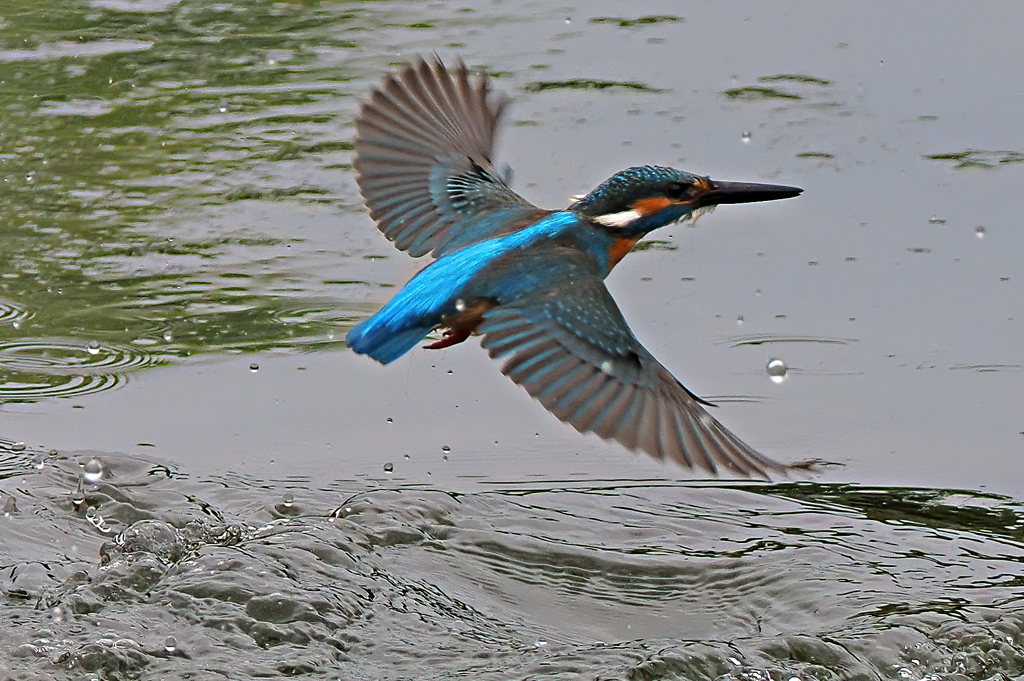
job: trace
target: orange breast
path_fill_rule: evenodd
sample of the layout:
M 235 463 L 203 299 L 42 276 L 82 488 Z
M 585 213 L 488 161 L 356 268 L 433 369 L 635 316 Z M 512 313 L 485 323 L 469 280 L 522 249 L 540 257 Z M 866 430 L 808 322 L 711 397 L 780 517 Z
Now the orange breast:
M 639 237 L 621 237 L 616 239 L 609 248 L 608 253 L 608 272 L 621 261 L 624 256 L 631 251 L 639 239 Z

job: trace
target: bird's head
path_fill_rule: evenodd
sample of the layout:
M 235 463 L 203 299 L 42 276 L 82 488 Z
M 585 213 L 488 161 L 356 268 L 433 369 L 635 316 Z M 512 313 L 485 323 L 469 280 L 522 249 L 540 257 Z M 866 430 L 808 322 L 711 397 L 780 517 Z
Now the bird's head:
M 656 229 L 698 214 L 719 204 L 756 202 L 795 197 L 803 191 L 799 188 L 779 185 L 714 181 L 709 178 L 666 167 L 654 166 L 640 166 L 624 170 L 611 177 L 587 195 L 577 199 L 568 209 L 590 218 L 599 224 L 624 236 L 640 236 Z

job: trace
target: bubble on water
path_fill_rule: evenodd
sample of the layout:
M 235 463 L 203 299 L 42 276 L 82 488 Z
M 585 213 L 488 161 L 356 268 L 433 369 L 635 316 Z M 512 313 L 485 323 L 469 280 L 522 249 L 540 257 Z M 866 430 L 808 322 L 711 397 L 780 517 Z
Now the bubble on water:
M 744 144 L 748 144 L 751 142 L 752 136 L 749 131 L 743 131 L 741 135 L 741 139 Z
M 103 462 L 99 458 L 95 457 L 86 462 L 83 468 L 83 476 L 84 480 L 90 483 L 95 483 L 103 479 L 105 470 Z
M 105 518 L 100 514 L 96 508 L 90 506 L 85 513 L 86 520 L 98 530 L 105 534 L 109 534 L 112 532 L 112 528 L 106 524 Z
M 168 653 L 174 653 L 177 648 L 177 642 L 175 636 L 168 636 L 164 641 L 164 650 Z
M 386 474 L 390 475 L 392 474 L 394 470 L 394 466 L 392 462 L 388 462 L 384 464 L 383 469 Z
M 772 358 L 767 364 L 767 372 L 771 380 L 775 383 L 781 383 L 787 378 L 788 368 L 782 359 Z
M 26 449 L 26 444 L 23 442 L 14 442 L 10 448 L 12 452 L 24 452 Z
M 87 345 L 87 353 L 94 356 L 100 354 L 100 346 L 99 342 L 95 341 L 90 341 Z
M 986 228 L 980 225 L 975 227 L 975 234 L 977 238 L 981 239 L 985 237 L 986 232 Z
M 946 224 L 946 220 L 938 217 L 939 216 L 934 215 L 928 220 L 929 224 L 938 225 Z
M 71 502 L 76 509 L 85 503 L 85 499 L 83 479 L 79 477 L 77 486 L 71 495 Z

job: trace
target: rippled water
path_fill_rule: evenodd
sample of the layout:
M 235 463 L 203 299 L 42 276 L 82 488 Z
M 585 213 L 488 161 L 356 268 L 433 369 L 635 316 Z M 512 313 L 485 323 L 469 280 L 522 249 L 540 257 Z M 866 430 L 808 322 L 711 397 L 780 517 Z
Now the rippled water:
M 523 1 L 416 2 L 145 0 L 9 0 L 0 6 L 0 657 L 2 679 L 243 679 L 292 676 L 332 679 L 714 679 L 746 681 L 1015 678 L 1024 676 L 1022 335 L 1020 75 L 1015 5 L 770 3 L 594 2 L 570 7 Z M 351 171 L 351 119 L 360 98 L 391 64 L 434 51 L 488 70 L 514 101 L 499 151 L 523 196 L 552 207 L 630 164 L 663 163 L 725 179 L 778 182 L 805 187 L 800 199 L 757 207 L 726 206 L 697 225 L 656 233 L 608 281 L 635 331 L 695 392 L 715 398 L 722 421 L 779 460 L 834 462 L 809 479 L 760 484 L 677 480 L 681 472 L 564 428 L 505 379 L 473 342 L 438 353 L 417 352 L 386 369 L 345 351 L 340 341 L 351 324 L 374 311 L 420 266 L 382 239 L 361 208 Z
M 295 675 L 331 678 L 716 678 L 1009 678 L 1024 673 L 1024 590 L 1019 577 L 1024 549 L 1024 507 L 1005 497 L 947 490 L 855 487 L 812 483 L 760 484 L 679 484 L 597 481 L 542 486 L 516 482 L 482 493 L 460 494 L 419 486 L 339 480 L 323 486 L 309 479 L 257 480 L 238 475 L 196 480 L 165 461 L 104 456 L 102 480 L 81 483 L 93 455 L 48 455 L 40 467 L 29 451 L 11 452 L 8 444 L 1 487 L 6 557 L 1 575 L 7 620 L 19 622 L 18 633 L 4 635 L 10 668 L 59 675 L 91 672 L 118 678 L 246 678 Z

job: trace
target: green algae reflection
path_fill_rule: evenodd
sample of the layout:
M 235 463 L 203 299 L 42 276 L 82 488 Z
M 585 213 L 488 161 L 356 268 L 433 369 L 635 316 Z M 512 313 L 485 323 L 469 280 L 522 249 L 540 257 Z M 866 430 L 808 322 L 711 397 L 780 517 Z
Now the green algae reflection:
M 147 3 L 147 10 L 134 11 L 135 3 L 67 3 L 54 0 L 12 0 L 4 4 L 0 26 L 0 238 L 0 403 L 92 392 L 117 385 L 128 371 L 206 354 L 340 346 L 343 327 L 365 312 L 367 282 L 336 278 L 337 252 L 311 227 L 361 214 L 358 198 L 341 173 L 325 166 L 348 167 L 352 149 L 343 125 L 350 113 L 343 105 L 359 92 L 343 54 L 360 40 L 374 41 L 375 9 L 352 3 L 281 3 L 274 0 L 248 0 L 243 9 L 216 2 Z M 99 360 L 126 357 L 134 361 L 98 365 Z
M 758 86 L 747 86 L 728 89 L 722 93 L 727 97 L 731 99 L 746 100 L 764 100 L 777 99 L 798 100 L 803 98 L 799 95 L 786 91 L 778 87 Z
M 956 152 L 925 155 L 924 158 L 928 160 L 953 162 L 955 168 L 961 169 L 968 168 L 993 168 L 1003 165 L 1019 163 L 1024 163 L 1024 153 L 1013 151 L 989 151 L 972 149 Z
M 779 99 L 786 100 L 799 100 L 805 98 L 801 95 L 790 91 L 776 85 L 766 85 L 762 84 L 732 88 L 722 92 L 729 99 L 750 101 Z M 832 82 L 828 80 L 804 74 L 798 74 L 787 73 L 758 77 L 758 83 L 790 83 L 796 85 L 830 86 Z
M 614 24 L 620 27 L 629 28 L 664 23 L 677 23 L 685 21 L 685 18 L 671 15 L 650 15 L 640 17 L 636 19 L 627 19 L 619 17 L 594 17 L 589 19 L 589 23 L 599 23 Z
M 578 90 L 604 90 L 612 88 L 620 88 L 655 93 L 662 91 L 643 83 L 634 81 L 615 81 L 578 78 L 558 81 L 538 81 L 527 84 L 524 89 L 529 92 L 539 92 L 547 90 L 563 89 Z

